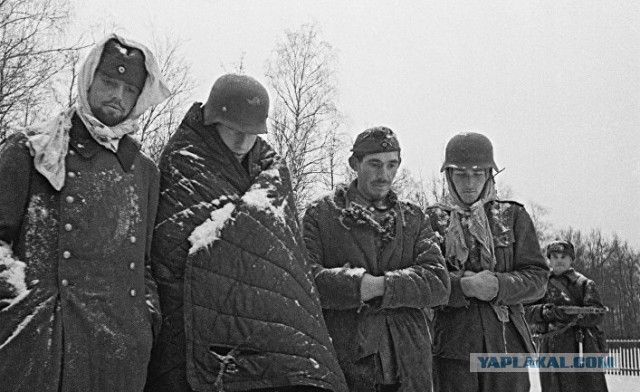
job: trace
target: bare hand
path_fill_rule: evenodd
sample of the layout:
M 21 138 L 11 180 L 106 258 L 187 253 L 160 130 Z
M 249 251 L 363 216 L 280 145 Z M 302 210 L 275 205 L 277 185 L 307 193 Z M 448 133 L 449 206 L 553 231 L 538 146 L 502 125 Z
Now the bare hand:
M 385 291 L 385 280 L 384 276 L 374 276 L 365 272 L 361 281 L 360 291 L 362 300 L 367 301 L 371 299 L 379 296 L 383 296 Z
M 465 273 L 461 281 L 462 290 L 467 297 L 474 297 L 484 301 L 489 301 L 497 296 L 499 289 L 499 283 L 498 279 L 492 271 L 485 270 L 468 276 L 465 271 Z

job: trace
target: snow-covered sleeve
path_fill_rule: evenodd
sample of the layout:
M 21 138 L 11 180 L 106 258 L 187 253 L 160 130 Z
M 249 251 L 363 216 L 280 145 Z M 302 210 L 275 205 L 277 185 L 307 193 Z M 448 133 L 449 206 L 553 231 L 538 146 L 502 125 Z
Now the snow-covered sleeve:
M 531 303 L 543 297 L 546 291 L 549 274 L 549 268 L 542 254 L 533 224 L 529 215 L 521 205 L 514 205 L 513 229 L 514 233 L 513 254 L 507 256 L 512 258 L 513 269 L 509 272 L 496 273 L 499 283 L 499 292 L 494 302 L 499 305 L 511 305 Z
M 361 298 L 360 289 L 361 282 L 364 274 L 366 272 L 364 268 L 351 268 L 346 261 L 344 267 L 332 268 L 325 268 L 323 264 L 324 257 L 320 227 L 318 220 L 319 211 L 317 204 L 309 207 L 305 213 L 303 219 L 303 231 L 305 243 L 308 250 L 309 259 L 311 263 L 316 285 L 318 289 L 322 307 L 326 309 L 337 309 L 341 310 L 357 308 L 363 305 Z
M 8 139 L 0 145 L 0 309 L 10 305 L 13 301 L 28 293 L 25 282 L 25 263 L 15 258 L 14 253 L 29 196 L 29 184 L 32 166 L 31 157 L 24 143 L 24 138 L 20 133 L 8 138 Z
M 408 307 L 421 308 L 433 307 L 447 304 L 450 292 L 450 279 L 444 263 L 444 259 L 438 246 L 434 240 L 435 236 L 428 219 L 417 207 L 413 213 L 417 214 L 420 227 L 414 244 L 413 257 L 415 264 L 407 268 L 385 272 L 385 292 L 383 299 L 382 308 L 388 308 Z

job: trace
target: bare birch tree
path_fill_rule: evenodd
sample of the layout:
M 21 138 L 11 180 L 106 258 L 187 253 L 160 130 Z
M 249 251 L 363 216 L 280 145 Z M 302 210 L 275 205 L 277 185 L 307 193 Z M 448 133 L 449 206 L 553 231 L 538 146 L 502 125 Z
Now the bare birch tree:
M 286 31 L 284 39 L 278 43 L 272 57 L 267 61 L 266 74 L 270 85 L 275 94 L 272 105 L 269 140 L 277 151 L 286 161 L 290 170 L 297 208 L 300 212 L 318 188 L 334 186 L 340 151 L 346 148 L 338 129 L 342 119 L 336 105 L 337 93 L 335 73 L 336 54 L 333 48 L 328 42 L 321 40 L 319 32 L 315 25 L 304 24 L 297 31 Z
M 151 48 L 159 63 L 161 71 L 168 85 L 170 92 L 169 98 L 146 112 L 140 119 L 140 130 L 137 135 L 143 146 L 143 150 L 154 160 L 158 161 L 162 150 L 179 125 L 190 103 L 191 94 L 195 87 L 195 82 L 191 75 L 191 65 L 180 52 L 182 41 L 167 35 L 161 38 L 155 37 Z
M 400 199 L 411 201 L 419 206 L 424 210 L 429 206 L 438 203 L 445 202 L 448 196 L 448 190 L 443 176 L 433 175 L 429 178 L 425 178 L 421 175 L 416 179 L 409 170 L 405 168 L 401 168 L 397 174 L 392 186 L 394 190 Z
M 69 18 L 70 6 L 68 2 L 60 0 L 0 0 L 0 141 L 6 136 L 10 128 L 25 126 L 44 119 L 60 107 L 56 107 L 51 78 L 63 68 L 65 62 L 65 55 L 80 48 L 78 44 L 62 47 L 57 42 Z
M 529 202 L 530 214 L 540 245 L 544 247 L 547 243 L 553 239 L 554 235 L 552 225 L 548 222 L 547 217 L 549 213 L 549 210 L 543 206 L 537 203 L 533 202 Z

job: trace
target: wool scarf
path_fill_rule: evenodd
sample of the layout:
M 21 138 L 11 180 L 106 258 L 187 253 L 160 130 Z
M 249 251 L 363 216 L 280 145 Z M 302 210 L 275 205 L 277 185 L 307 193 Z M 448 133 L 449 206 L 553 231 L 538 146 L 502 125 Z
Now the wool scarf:
M 460 198 L 452 182 L 450 170 L 446 171 L 447 182 L 452 203 L 451 207 L 450 222 L 445 238 L 446 255 L 448 260 L 453 260 L 460 270 L 465 270 L 465 264 L 469 259 L 469 246 L 465 239 L 463 224 L 467 226 L 472 238 L 477 241 L 480 246 L 480 263 L 483 270 L 494 271 L 496 262 L 493 238 L 489 222 L 484 207 L 487 202 L 496 200 L 495 184 L 493 178 L 489 177 L 478 200 L 471 205 L 464 203 Z M 489 168 L 486 175 L 491 176 Z

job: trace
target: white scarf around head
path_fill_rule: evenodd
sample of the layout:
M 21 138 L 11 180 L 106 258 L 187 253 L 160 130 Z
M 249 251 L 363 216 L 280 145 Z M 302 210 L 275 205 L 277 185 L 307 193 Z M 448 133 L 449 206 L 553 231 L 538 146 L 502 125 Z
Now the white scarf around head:
M 29 148 L 34 160 L 35 169 L 48 179 L 52 186 L 59 191 L 64 186 L 65 174 L 65 160 L 68 150 L 72 114 L 77 113 L 92 137 L 98 143 L 113 152 L 117 152 L 119 140 L 124 136 L 138 131 L 138 119 L 147 109 L 160 103 L 170 96 L 170 92 L 160 72 L 159 66 L 155 57 L 147 47 L 134 41 L 123 38 L 115 34 L 110 34 L 94 47 L 89 53 L 80 70 L 77 85 L 78 100 L 75 106 L 62 112 L 52 120 L 23 129 L 22 132 L 27 136 Z M 93 81 L 94 73 L 99 63 L 105 44 L 111 39 L 116 39 L 125 45 L 139 49 L 144 53 L 147 76 L 145 83 L 133 109 L 127 118 L 119 124 L 109 127 L 100 122 L 91 112 L 88 102 L 87 93 Z

